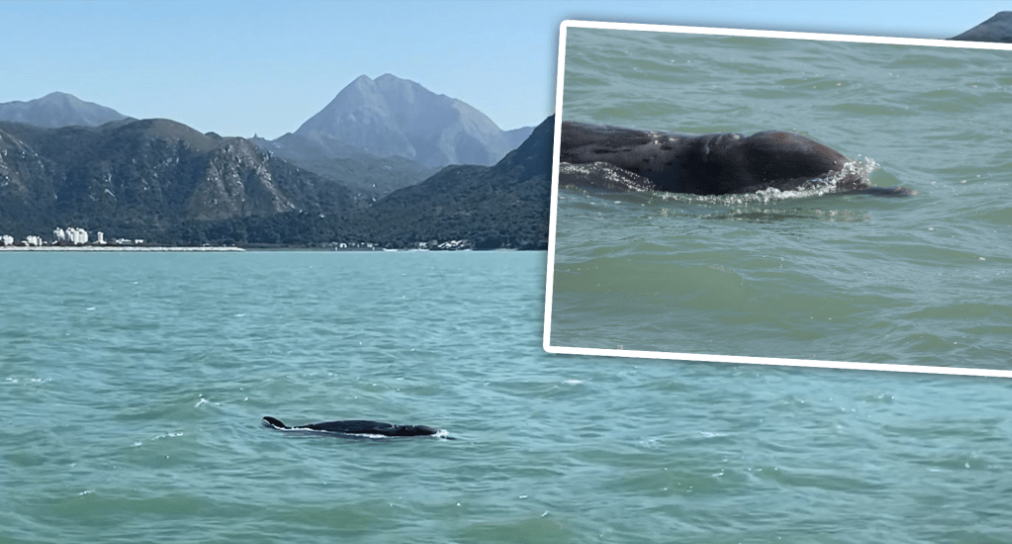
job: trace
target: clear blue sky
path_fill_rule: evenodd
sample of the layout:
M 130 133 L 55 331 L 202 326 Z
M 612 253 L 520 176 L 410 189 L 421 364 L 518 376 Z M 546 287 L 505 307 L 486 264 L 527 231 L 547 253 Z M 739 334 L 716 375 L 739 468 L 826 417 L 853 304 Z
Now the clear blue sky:
M 788 1 L 551 2 L 437 1 L 171 2 L 121 0 L 104 2 L 0 2 L 0 39 L 4 60 L 0 70 L 0 102 L 35 99 L 53 91 L 67 92 L 138 118 L 162 117 L 177 120 L 204 132 L 213 130 L 223 135 L 276 137 L 293 130 L 327 104 L 347 84 L 363 73 L 374 78 L 386 73 L 413 80 L 435 92 L 463 100 L 482 111 L 505 129 L 537 124 L 553 111 L 559 23 L 568 19 L 930 38 L 947 38 L 967 30 L 999 11 L 1012 10 L 1012 1 Z

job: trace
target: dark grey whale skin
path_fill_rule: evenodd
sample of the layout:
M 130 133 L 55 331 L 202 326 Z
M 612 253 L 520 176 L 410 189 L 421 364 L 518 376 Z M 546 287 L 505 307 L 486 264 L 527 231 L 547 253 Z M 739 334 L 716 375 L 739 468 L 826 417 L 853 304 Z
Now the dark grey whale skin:
M 815 180 L 838 174 L 850 159 L 830 147 L 800 135 L 781 131 L 767 131 L 748 136 L 731 133 L 693 135 L 671 132 L 651 131 L 567 121 L 562 123 L 560 161 L 571 164 L 607 163 L 646 178 L 649 185 L 640 189 L 701 195 L 716 195 L 748 193 L 770 188 L 786 191 L 800 189 Z M 901 187 L 879 188 L 871 186 L 866 177 L 854 172 L 837 181 L 837 192 L 857 192 L 882 196 L 906 196 L 917 193 Z
M 440 430 L 422 425 L 399 425 L 383 422 L 367 420 L 343 420 L 314 423 L 289 427 L 279 420 L 266 415 L 262 420 L 263 425 L 269 427 L 281 430 L 307 430 L 346 434 L 361 434 L 380 435 L 392 437 L 429 436 L 437 434 Z

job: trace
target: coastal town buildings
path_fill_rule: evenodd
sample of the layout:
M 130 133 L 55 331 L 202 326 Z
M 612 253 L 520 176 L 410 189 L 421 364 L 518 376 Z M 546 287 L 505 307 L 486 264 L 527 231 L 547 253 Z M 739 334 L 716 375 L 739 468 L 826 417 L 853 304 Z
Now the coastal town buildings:
M 49 244 L 40 236 L 36 235 L 28 235 L 18 243 L 12 235 L 6 234 L 0 235 L 0 247 L 8 247 L 18 245 L 32 247 L 40 247 L 45 245 L 54 245 L 58 246 L 65 245 L 80 246 L 89 244 L 90 237 L 88 231 L 82 228 L 74 227 L 69 227 L 65 228 L 57 227 L 53 232 L 52 242 Z M 93 245 L 102 245 L 106 244 L 103 232 L 98 231 Z

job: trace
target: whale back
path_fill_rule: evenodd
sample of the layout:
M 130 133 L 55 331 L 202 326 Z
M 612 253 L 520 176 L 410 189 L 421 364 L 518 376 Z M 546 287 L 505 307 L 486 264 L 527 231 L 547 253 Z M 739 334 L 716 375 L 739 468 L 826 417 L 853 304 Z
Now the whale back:
M 743 154 L 753 184 L 763 187 L 772 187 L 784 190 L 795 190 L 813 180 L 835 177 L 837 190 L 850 190 L 870 185 L 862 172 L 844 173 L 845 165 L 853 161 L 841 153 L 819 142 L 798 134 L 781 131 L 766 131 L 757 133 L 742 140 L 736 151 Z M 749 188 L 745 187 L 733 192 L 748 192 Z
M 424 425 L 398 425 L 394 435 L 390 436 L 424 436 L 437 434 L 440 430 Z
M 648 183 L 640 189 L 707 195 L 754 192 L 765 189 L 796 190 L 816 180 L 833 177 L 839 190 L 859 189 L 870 185 L 863 173 L 841 174 L 850 159 L 833 149 L 807 137 L 785 131 L 765 131 L 747 137 L 734 133 L 725 133 L 694 135 L 671 132 L 647 131 L 620 127 L 573 122 L 562 122 L 560 161 L 572 164 L 607 163 L 646 179 Z
M 349 434 L 372 434 L 385 435 L 394 430 L 396 426 L 390 423 L 367 420 L 339 420 L 334 421 L 314 423 L 298 426 L 297 428 L 331 432 L 337 432 Z
M 264 416 L 262 422 L 266 426 L 281 430 L 316 431 L 349 434 L 395 436 L 423 436 L 434 435 L 441 432 L 437 429 L 423 425 L 398 425 L 385 422 L 366 420 L 340 420 L 305 424 L 289 427 L 279 420 L 269 416 Z

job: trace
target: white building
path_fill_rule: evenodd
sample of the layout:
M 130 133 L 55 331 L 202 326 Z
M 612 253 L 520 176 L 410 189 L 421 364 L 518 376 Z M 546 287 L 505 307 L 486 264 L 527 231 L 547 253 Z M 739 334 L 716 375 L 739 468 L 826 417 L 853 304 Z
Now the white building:
M 95 243 L 99 245 L 105 245 L 106 243 L 104 238 L 104 234 L 101 230 L 96 233 L 96 241 Z
M 77 228 L 71 227 L 66 229 L 66 235 L 68 240 L 75 245 L 83 245 L 88 243 L 88 232 L 81 228 Z
M 88 243 L 89 236 L 87 231 L 83 228 L 67 227 L 66 229 L 57 227 L 53 232 L 54 238 L 54 242 L 58 244 L 62 242 L 68 242 L 75 245 L 84 245 Z
M 9 235 L 3 235 L 0 239 L 0 243 L 4 246 L 13 246 L 14 244 L 14 240 L 13 236 Z

